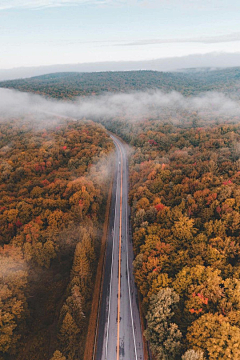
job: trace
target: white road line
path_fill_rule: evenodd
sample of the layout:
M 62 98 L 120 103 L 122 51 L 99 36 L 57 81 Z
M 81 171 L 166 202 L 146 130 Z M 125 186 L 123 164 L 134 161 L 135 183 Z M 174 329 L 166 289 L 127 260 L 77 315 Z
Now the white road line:
M 119 185 L 119 165 L 118 163 L 117 176 L 117 184 L 116 191 L 115 210 L 114 223 L 113 238 L 112 257 L 111 270 L 110 285 L 109 304 L 108 316 L 107 331 L 106 345 L 105 352 L 105 359 L 107 360 L 108 348 L 109 329 L 110 317 L 111 307 L 111 303 L 112 285 L 113 265 L 113 261 L 115 244 L 115 232 L 116 216 L 117 198 L 118 191 Z
M 136 341 L 134 328 L 133 315 L 132 309 L 131 292 L 130 290 L 131 288 L 129 276 L 129 262 L 128 241 L 127 242 L 126 246 L 127 250 L 127 266 L 128 284 L 129 295 L 130 305 L 131 319 L 132 325 L 133 337 L 134 343 L 135 359 L 137 360 L 137 356 Z M 126 203 L 126 239 L 128 239 L 128 216 L 127 205 L 127 201 Z M 125 174 L 125 179 L 126 177 L 126 172 Z

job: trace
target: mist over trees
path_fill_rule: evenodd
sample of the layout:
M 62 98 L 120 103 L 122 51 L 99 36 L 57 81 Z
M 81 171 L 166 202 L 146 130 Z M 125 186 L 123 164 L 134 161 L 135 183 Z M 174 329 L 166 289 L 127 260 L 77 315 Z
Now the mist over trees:
M 160 91 L 151 86 L 158 75 L 145 72 L 138 74 L 95 74 L 88 77 L 62 74 L 7 85 L 26 91 L 31 91 L 61 99 L 70 99 L 74 101 L 54 101 L 17 92 L 13 100 L 10 90 L 2 90 L 9 102 L 0 102 L 1 109 L 6 109 L 7 121 L 0 122 L 1 142 L 0 222 L 3 233 L 0 238 L 1 246 L 1 303 L 6 321 L 1 330 L 4 335 L 0 337 L 1 355 L 12 358 L 20 346 L 27 343 L 31 350 L 38 343 L 42 351 L 35 360 L 82 359 L 85 332 L 91 301 L 91 297 L 98 254 L 99 231 L 107 184 L 111 169 L 107 166 L 113 145 L 102 126 L 88 121 L 77 122 L 65 121 L 65 116 L 88 117 L 99 122 L 130 144 L 130 189 L 129 198 L 133 236 L 135 278 L 141 299 L 141 305 L 146 321 L 144 334 L 156 359 L 175 360 L 199 360 L 236 359 L 240 357 L 239 330 L 240 298 L 240 119 L 238 68 L 201 74 L 167 75 L 161 78 Z M 50 312 L 53 325 L 51 347 L 44 343 L 44 334 L 36 327 L 33 338 L 28 337 L 35 306 L 34 291 L 42 295 L 38 276 L 47 280 L 48 291 L 53 288 L 55 296 L 49 298 L 49 309 L 59 304 L 56 316 Z M 54 113 L 63 114 L 55 123 L 48 124 Z M 8 107 L 18 115 L 18 120 L 10 120 Z M 128 88 L 145 90 L 138 92 L 123 92 Z M 83 98 L 74 98 L 79 94 L 92 96 Z M 109 89 L 116 94 L 101 94 Z M 32 116 L 28 124 L 23 117 Z M 116 92 L 122 88 L 122 95 Z

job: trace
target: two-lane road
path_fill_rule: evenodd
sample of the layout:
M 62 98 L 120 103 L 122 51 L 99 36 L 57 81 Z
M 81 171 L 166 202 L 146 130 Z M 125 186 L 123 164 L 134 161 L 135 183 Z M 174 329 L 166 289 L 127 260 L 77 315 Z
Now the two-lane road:
M 108 235 L 102 291 L 101 305 L 99 310 L 98 329 L 94 354 L 94 360 L 144 360 L 142 333 L 138 303 L 137 291 L 133 274 L 133 252 L 131 238 L 129 232 L 129 218 L 130 210 L 128 204 L 128 169 L 126 148 L 122 142 L 112 134 L 111 136 L 116 148 L 116 172 L 113 187 L 113 192 L 110 219 L 110 230 Z M 48 112 L 44 113 L 76 121 L 78 120 L 68 116 L 60 115 Z
M 133 253 L 131 239 L 129 235 L 129 218 L 128 195 L 128 173 L 126 149 L 123 143 L 113 135 L 111 135 L 116 147 L 117 168 L 113 190 L 114 196 L 112 202 L 112 213 L 110 217 L 110 228 L 106 252 L 105 270 L 101 305 L 96 354 L 95 360 L 144 360 L 142 335 L 138 304 L 136 287 L 134 281 L 132 264 L 133 258 Z

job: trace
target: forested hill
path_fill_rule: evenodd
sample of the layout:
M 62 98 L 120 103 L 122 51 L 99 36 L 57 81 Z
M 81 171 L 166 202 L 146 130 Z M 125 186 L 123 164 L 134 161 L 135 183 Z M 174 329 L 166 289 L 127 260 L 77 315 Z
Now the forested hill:
M 180 72 L 135 71 L 121 72 L 107 72 L 85 73 L 70 72 L 49 74 L 30 78 L 0 82 L 0 87 L 15 89 L 26 92 L 32 92 L 51 97 L 70 99 L 79 96 L 97 95 L 106 92 L 126 92 L 135 90 L 160 89 L 167 92 L 173 90 L 178 91 L 185 95 L 196 94 L 203 91 L 220 91 L 228 93 L 234 93 L 235 96 L 240 93 L 240 66 L 234 68 L 230 68 L 211 71 L 210 69 L 191 69 Z
M 109 72 L 87 73 L 79 73 L 75 72 L 71 73 L 57 73 L 24 79 L 1 82 L 0 87 L 11 88 L 23 91 L 33 92 L 57 98 L 71 98 L 76 96 L 91 95 L 99 94 L 105 92 L 125 92 L 135 90 L 143 90 L 155 88 L 162 89 L 166 91 L 173 90 L 181 91 L 190 88 L 193 92 L 194 85 L 194 81 L 190 80 L 190 84 L 185 74 L 181 73 L 168 73 L 152 71 L 131 71 L 129 72 Z

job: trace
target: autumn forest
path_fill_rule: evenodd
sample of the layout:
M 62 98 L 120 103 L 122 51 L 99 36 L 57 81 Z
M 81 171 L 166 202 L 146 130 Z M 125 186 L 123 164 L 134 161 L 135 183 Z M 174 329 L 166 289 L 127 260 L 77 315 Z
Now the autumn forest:
M 152 354 L 154 360 L 223 360 L 240 359 L 240 114 L 234 114 L 180 109 L 179 111 L 158 113 L 154 116 L 134 117 L 114 115 L 90 119 L 83 117 L 76 122 L 71 118 L 45 117 L 44 122 L 36 121 L 34 113 L 16 117 L 1 117 L 0 125 L 0 360 L 72 360 L 83 359 L 90 314 L 108 196 L 114 173 L 114 146 L 108 131 L 117 135 L 127 144 L 129 156 L 129 198 L 134 256 L 134 275 L 138 290 L 144 330 L 144 339 Z M 39 94 L 45 97 L 74 102 L 74 96 L 96 97 L 104 92 L 125 92 L 159 88 L 164 92 L 177 91 L 188 97 L 203 92 L 218 91 L 239 103 L 239 67 L 202 73 L 165 73 L 145 72 L 82 74 L 59 74 L 2 83 L 1 86 Z
M 3 119 L 0 125 L 1 141 L 1 199 L 0 203 L 1 243 L 0 257 L 1 277 L 1 315 L 0 352 L 4 359 L 15 357 L 18 353 L 18 359 L 47 359 L 49 351 L 56 346 L 71 359 L 82 358 L 83 347 L 79 348 L 79 342 L 84 343 L 86 322 L 90 311 L 91 295 L 96 267 L 103 216 L 102 209 L 105 207 L 110 165 L 108 156 L 113 146 L 105 130 L 101 126 L 88 121 L 75 123 L 68 121 L 53 128 L 36 130 L 31 124 L 32 119 L 22 122 L 12 118 L 6 122 Z

